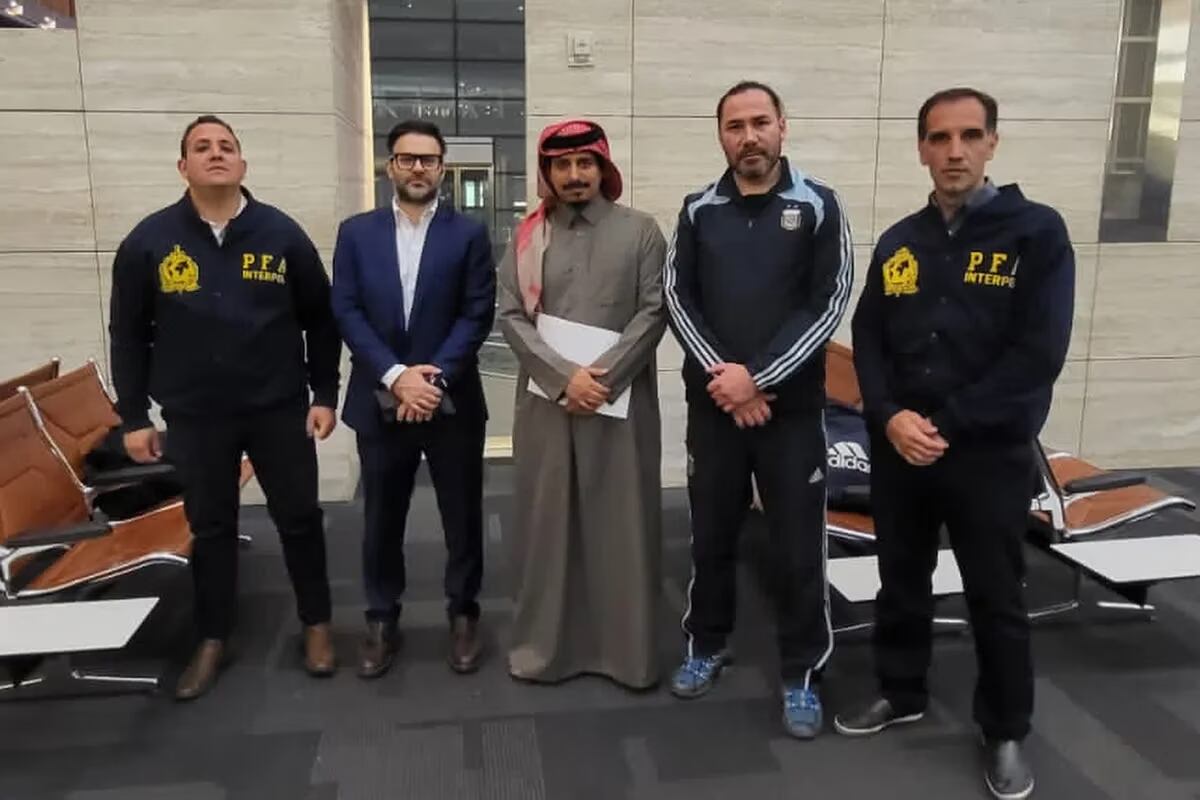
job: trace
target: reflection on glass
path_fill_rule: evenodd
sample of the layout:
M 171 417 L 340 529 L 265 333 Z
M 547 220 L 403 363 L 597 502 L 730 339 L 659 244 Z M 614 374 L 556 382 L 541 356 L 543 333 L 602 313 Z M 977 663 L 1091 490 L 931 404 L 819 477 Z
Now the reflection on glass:
M 524 64 L 518 63 L 458 61 L 458 93 L 461 98 L 468 98 L 522 99 L 525 94 Z
M 1148 103 L 1123 103 L 1114 107 L 1114 126 L 1115 134 L 1112 157 L 1118 162 L 1117 167 L 1137 166 L 1145 159 L 1150 107 Z
M 458 52 L 462 59 L 505 59 L 517 61 L 524 59 L 524 26 L 510 24 L 468 23 L 457 24 Z
M 522 134 L 521 136 L 495 136 L 493 140 L 494 148 L 495 165 L 498 172 L 511 173 L 525 173 L 526 165 L 525 138 Z
M 369 14 L 372 19 L 452 19 L 454 8 L 454 0 L 370 0 L 369 7 Z
M 1153 90 L 1154 73 L 1157 51 L 1156 41 L 1136 41 L 1127 43 L 1121 49 L 1117 88 L 1117 96 L 1124 98 L 1149 98 Z
M 1123 33 L 1126 37 L 1133 36 L 1144 36 L 1153 37 L 1157 36 L 1160 5 L 1159 0 L 1126 0 L 1127 4 L 1123 29 Z
M 510 174 L 499 174 L 497 178 L 497 206 L 512 208 L 524 204 L 526 195 L 526 180 L 524 175 Z
M 459 20 L 480 20 L 522 22 L 524 18 L 525 0 L 457 0 L 457 10 L 456 15 Z
M 372 70 L 372 96 L 377 97 L 432 98 L 455 98 L 454 73 L 454 63 L 449 61 L 380 60 L 374 62 Z
M 437 124 L 443 135 L 454 135 L 457 131 L 454 99 L 394 98 L 390 99 L 376 98 L 372 101 L 375 136 L 386 136 L 393 126 L 399 122 L 410 119 L 426 120 Z
M 525 125 L 524 101 L 492 100 L 460 100 L 458 104 L 459 132 L 463 135 L 516 134 L 524 133 Z
M 381 19 L 372 21 L 370 25 L 370 40 L 371 52 L 381 58 L 403 55 L 406 59 L 452 59 L 454 55 L 453 25 L 449 22 L 423 21 L 392 21 Z
M 1180 113 L 1192 0 L 1125 0 L 1118 55 L 1115 93 L 1103 192 L 1099 238 L 1102 242 L 1164 241 L 1167 237 L 1180 123 Z M 1184 36 L 1163 35 L 1163 31 L 1184 31 Z M 1177 65 L 1178 69 L 1160 69 L 1160 65 Z

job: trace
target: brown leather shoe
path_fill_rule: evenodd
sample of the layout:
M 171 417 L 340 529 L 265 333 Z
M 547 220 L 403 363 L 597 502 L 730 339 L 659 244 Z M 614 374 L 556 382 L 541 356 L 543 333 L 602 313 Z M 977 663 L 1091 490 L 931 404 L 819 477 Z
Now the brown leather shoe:
M 180 701 L 193 700 L 208 691 L 216 680 L 219 671 L 222 665 L 224 653 L 224 642 L 218 639 L 206 639 L 201 641 L 187 667 L 181 675 L 176 685 L 175 698 Z
M 458 616 L 452 619 L 450 629 L 450 647 L 448 661 L 451 668 L 456 672 L 462 674 L 471 673 L 478 669 L 482 647 L 478 637 L 478 621 L 465 616 Z
M 399 645 L 399 636 L 395 622 L 372 621 L 367 624 L 367 635 L 360 646 L 358 676 L 365 679 L 378 678 L 387 672 L 393 664 Z
M 309 674 L 316 677 L 327 677 L 333 675 L 336 669 L 336 658 L 330 626 L 327 622 L 315 625 L 306 626 L 304 632 L 304 667 Z

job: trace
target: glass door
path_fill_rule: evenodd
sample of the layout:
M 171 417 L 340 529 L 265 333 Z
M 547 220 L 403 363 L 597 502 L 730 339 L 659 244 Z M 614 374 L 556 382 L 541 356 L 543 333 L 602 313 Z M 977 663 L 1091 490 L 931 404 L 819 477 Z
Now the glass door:
M 511 457 L 511 436 L 517 367 L 516 359 L 498 329 L 493 327 L 479 354 L 481 376 L 489 410 L 487 429 L 486 456 L 493 458 Z M 494 170 L 491 164 L 447 164 L 441 190 L 442 201 L 452 204 L 460 213 L 473 218 L 486 225 L 490 233 L 495 231 L 496 204 Z

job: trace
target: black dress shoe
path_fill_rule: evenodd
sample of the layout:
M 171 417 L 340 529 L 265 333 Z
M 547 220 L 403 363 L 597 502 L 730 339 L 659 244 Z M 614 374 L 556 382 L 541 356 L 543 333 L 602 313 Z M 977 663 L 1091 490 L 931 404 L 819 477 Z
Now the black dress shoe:
M 360 647 L 360 658 L 358 670 L 358 676 L 365 679 L 378 678 L 387 672 L 394 662 L 399 645 L 399 635 L 396 622 L 370 621 L 367 626 L 367 635 Z
M 1023 800 L 1031 795 L 1034 787 L 1034 779 L 1030 768 L 1023 755 L 1020 743 L 1014 740 L 985 740 L 986 761 L 985 780 L 992 795 L 999 800 Z
M 905 713 L 898 711 L 888 699 L 880 697 L 874 700 L 868 705 L 851 713 L 836 716 L 834 722 L 835 731 L 846 736 L 866 736 L 876 734 L 891 726 L 919 721 L 924 715 L 924 711 Z

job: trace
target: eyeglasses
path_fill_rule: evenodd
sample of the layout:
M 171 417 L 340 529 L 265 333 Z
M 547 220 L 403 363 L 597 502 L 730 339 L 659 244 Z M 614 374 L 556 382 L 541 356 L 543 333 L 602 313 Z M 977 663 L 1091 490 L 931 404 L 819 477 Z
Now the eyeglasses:
M 419 162 L 425 170 L 432 170 L 437 168 L 442 162 L 442 157 L 439 155 L 417 155 L 406 153 L 394 153 L 390 158 L 397 167 L 408 170 L 411 169 Z

